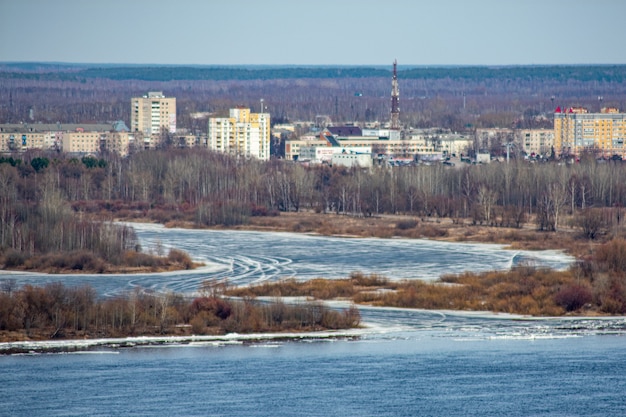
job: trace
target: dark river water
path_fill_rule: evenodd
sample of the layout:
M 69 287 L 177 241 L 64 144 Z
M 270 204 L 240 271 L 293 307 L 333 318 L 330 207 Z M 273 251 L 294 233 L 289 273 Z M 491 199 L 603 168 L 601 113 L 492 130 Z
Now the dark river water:
M 626 318 L 556 318 L 536 319 L 504 315 L 378 308 L 360 308 L 365 326 L 355 334 L 359 337 L 325 339 L 313 337 L 293 341 L 277 340 L 247 342 L 234 338 L 230 341 L 203 341 L 190 343 L 124 348 L 99 347 L 89 351 L 77 353 L 0 356 L 0 416 L 454 416 L 626 416 Z M 519 262 L 563 268 L 572 260 L 556 252 L 541 253 L 511 252 L 494 245 L 467 245 L 403 240 L 343 239 L 277 234 L 167 230 L 153 226 L 142 226 L 138 231 L 144 247 L 156 244 L 182 248 L 210 265 L 200 272 L 130 276 L 83 277 L 30 275 L 10 275 L 20 283 L 59 281 L 69 284 L 88 282 L 105 296 L 137 286 L 194 293 L 202 279 L 217 277 L 241 284 L 292 276 L 300 280 L 320 276 L 339 279 L 356 270 L 385 274 L 391 278 L 432 279 L 443 273 L 465 270 L 504 269 Z

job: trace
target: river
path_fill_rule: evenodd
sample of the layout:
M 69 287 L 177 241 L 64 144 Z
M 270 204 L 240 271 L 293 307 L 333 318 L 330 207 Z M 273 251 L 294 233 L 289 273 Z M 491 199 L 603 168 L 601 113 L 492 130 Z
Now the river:
M 78 275 L 12 274 L 11 278 L 22 284 L 38 284 L 60 281 L 68 285 L 88 283 L 100 294 L 107 296 L 130 290 L 136 286 L 157 291 L 171 291 L 188 294 L 194 293 L 205 279 L 226 280 L 233 285 L 246 285 L 288 278 L 303 280 L 320 277 L 329 279 L 346 278 L 354 271 L 379 274 L 392 279 L 410 279 L 433 280 L 444 274 L 510 268 L 516 265 L 525 264 L 562 269 L 567 268 L 574 259 L 560 251 L 528 251 L 504 249 L 504 245 L 471 243 L 457 243 L 410 239 L 344 238 L 288 233 L 169 229 L 158 224 L 132 224 L 145 251 L 168 253 L 169 248 L 177 248 L 188 252 L 194 260 L 207 265 L 195 270 L 160 274 Z
M 86 352 L 0 356 L 0 416 L 374 416 L 626 416 L 626 318 L 533 318 L 476 312 L 429 311 L 362 307 L 364 327 L 352 335 L 358 337 L 275 339 L 247 342 L 235 336 L 229 340 L 121 348 L 102 347 Z M 357 269 L 398 278 L 431 280 L 442 274 L 464 270 L 504 269 L 519 262 L 565 268 L 572 259 L 557 252 L 510 252 L 497 245 L 473 245 L 404 240 L 344 239 L 275 233 L 186 231 L 143 225 L 137 231 L 144 247 L 180 247 L 208 265 L 202 270 L 183 273 L 85 277 L 26 274 L 10 275 L 20 283 L 59 280 L 68 284 L 88 281 L 103 295 L 111 295 L 138 285 L 159 290 L 167 289 L 193 293 L 204 278 L 226 278 L 240 285 L 291 276 L 301 280 L 316 277 L 340 278 Z

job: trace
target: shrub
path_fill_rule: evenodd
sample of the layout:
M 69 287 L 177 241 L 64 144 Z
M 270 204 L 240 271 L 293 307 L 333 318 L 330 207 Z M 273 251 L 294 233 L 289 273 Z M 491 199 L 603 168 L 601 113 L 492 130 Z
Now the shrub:
M 361 286 L 385 286 L 389 285 L 389 279 L 381 275 L 375 274 L 365 275 L 359 271 L 355 271 L 350 274 L 350 278 L 354 284 Z
M 222 299 L 215 297 L 200 297 L 193 300 L 191 307 L 190 307 L 192 314 L 196 315 L 201 312 L 206 312 L 218 317 L 222 320 L 226 319 L 231 315 L 232 309 L 230 304 L 226 301 Z
M 207 326 L 209 321 L 206 312 L 200 312 L 190 320 L 189 324 L 191 325 L 192 333 L 198 335 L 202 335 L 206 334 Z
M 421 228 L 420 231 L 422 235 L 423 236 L 428 238 L 443 237 L 447 236 L 449 232 L 445 229 L 440 228 L 435 226 L 428 225 Z
M 309 232 L 314 231 L 316 227 L 315 223 L 309 220 L 302 220 L 292 226 L 292 231 L 297 232 Z
M 21 266 L 24 264 L 27 258 L 26 255 L 21 252 L 12 249 L 8 250 L 4 256 L 4 264 L 5 268 L 13 268 Z
M 168 260 L 173 263 L 183 265 L 185 269 L 189 269 L 193 268 L 193 262 L 190 256 L 185 252 L 181 250 L 175 249 L 170 249 L 168 256 Z
M 123 264 L 132 267 L 155 267 L 160 266 L 161 263 L 159 259 L 151 255 L 139 252 L 133 251 L 127 251 L 123 254 L 122 261 Z
M 555 295 L 554 299 L 556 304 L 562 307 L 569 312 L 577 310 L 584 306 L 586 304 L 592 301 L 592 294 L 590 289 L 586 286 L 577 284 L 573 284 L 563 288 Z
M 594 209 L 587 209 L 583 211 L 575 218 L 574 223 L 582 229 L 582 233 L 584 237 L 590 239 L 594 239 L 599 234 L 603 232 L 607 225 L 601 211 Z
M 407 219 L 409 220 L 404 220 L 400 221 L 396 224 L 396 228 L 400 230 L 405 230 L 412 229 L 416 227 L 418 223 L 417 220 L 413 219 Z
M 251 216 L 255 217 L 262 216 L 267 216 L 268 214 L 268 210 L 265 206 L 257 205 L 253 204 L 251 207 Z
M 606 271 L 621 272 L 626 271 L 626 240 L 622 239 L 614 239 L 604 244 L 599 247 L 596 252 L 596 259 L 601 269 Z
M 609 277 L 607 284 L 607 288 L 599 294 L 600 302 L 600 307 L 603 312 L 611 314 L 622 314 L 626 313 L 626 289 L 621 279 L 617 277 Z

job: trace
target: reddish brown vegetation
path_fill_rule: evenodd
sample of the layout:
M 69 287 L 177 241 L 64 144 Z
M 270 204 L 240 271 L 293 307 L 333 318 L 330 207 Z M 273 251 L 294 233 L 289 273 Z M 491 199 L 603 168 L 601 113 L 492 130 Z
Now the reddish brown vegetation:
M 223 299 L 214 295 L 206 295 L 190 301 L 177 294 L 159 294 L 137 291 L 98 301 L 94 290 L 88 286 L 69 288 L 58 282 L 40 287 L 28 285 L 18 289 L 11 281 L 4 281 L 0 293 L 0 341 L 23 340 L 40 340 L 52 338 L 113 337 L 166 334 L 175 335 L 204 334 L 222 334 L 230 332 L 303 331 L 346 328 L 358 326 L 360 320 L 359 311 L 353 308 L 342 311 L 332 310 L 318 303 L 306 303 L 291 305 L 278 301 L 271 303 L 257 303 L 252 300 L 234 301 Z
M 232 294 L 250 296 L 304 296 L 321 299 L 338 298 L 348 298 L 357 303 L 412 308 L 436 309 L 479 310 L 541 316 L 551 316 L 569 313 L 584 314 L 626 314 L 626 270 L 618 269 L 623 261 L 621 255 L 626 249 L 626 241 L 618 239 L 599 246 L 597 250 L 598 259 L 592 258 L 576 265 L 567 271 L 556 271 L 523 266 L 509 271 L 496 271 L 484 273 L 467 273 L 451 276 L 445 276 L 433 283 L 414 280 L 393 281 L 377 276 L 366 277 L 357 272 L 348 279 L 330 280 L 319 279 L 305 282 L 289 280 L 242 289 L 231 290 Z

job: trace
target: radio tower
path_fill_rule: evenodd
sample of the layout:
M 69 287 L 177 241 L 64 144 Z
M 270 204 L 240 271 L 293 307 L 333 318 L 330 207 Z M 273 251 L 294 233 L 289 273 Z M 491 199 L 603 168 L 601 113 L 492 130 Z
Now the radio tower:
M 390 128 L 393 130 L 400 130 L 399 121 L 399 115 L 400 111 L 399 106 L 399 92 L 397 76 L 397 60 L 394 60 L 393 67 L 392 89 L 391 96 L 391 124 Z

